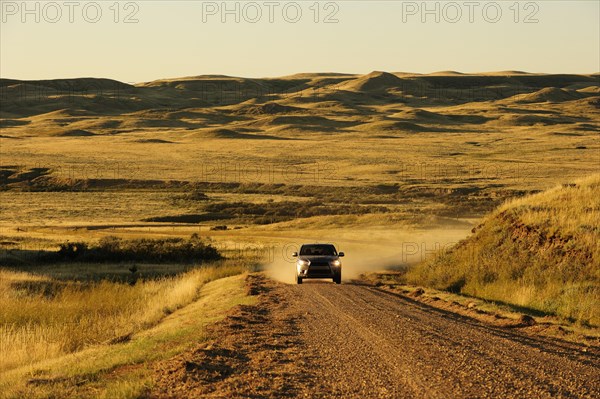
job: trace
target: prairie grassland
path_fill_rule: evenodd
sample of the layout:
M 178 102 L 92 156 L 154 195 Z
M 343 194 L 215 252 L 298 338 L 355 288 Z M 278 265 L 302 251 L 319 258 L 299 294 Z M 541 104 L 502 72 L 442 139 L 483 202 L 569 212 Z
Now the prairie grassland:
M 566 320 L 596 327 L 600 326 L 600 230 L 597 223 L 600 218 L 600 175 L 595 175 L 541 193 L 508 202 L 489 215 L 475 230 L 474 234 L 454 247 L 420 264 L 407 273 L 407 281 L 519 306 L 532 310 L 559 316 Z
M 196 300 L 201 287 L 209 281 L 241 273 L 250 269 L 250 261 L 230 260 L 191 269 L 178 274 L 177 270 L 183 269 L 181 265 L 162 266 L 171 276 L 152 279 L 140 279 L 134 286 L 125 281 L 103 279 L 99 281 L 64 280 L 64 269 L 77 269 L 78 265 L 45 267 L 38 266 L 36 274 L 4 269 L 0 270 L 0 372 L 9 370 L 78 351 L 94 345 L 129 339 L 134 334 L 154 326 L 166 316 Z M 83 270 L 100 272 L 105 268 L 101 265 L 89 265 Z M 60 279 L 53 278 L 52 274 L 55 267 L 59 270 Z M 81 272 L 80 276 L 89 280 L 90 274 Z
M 66 240 L 96 242 L 112 234 L 126 239 L 180 237 L 196 233 L 226 252 L 243 254 L 223 269 L 188 270 L 188 266 L 173 265 L 182 275 L 156 279 L 162 271 L 143 266 L 150 277 L 132 286 L 126 285 L 127 270 L 111 265 L 78 265 L 76 271 L 56 264 L 51 271 L 40 271 L 37 265 L 20 265 L 23 276 L 4 269 L 3 313 L 15 327 L 3 327 L 9 343 L 4 369 L 127 336 L 159 322 L 166 313 L 191 302 L 206 276 L 246 264 L 245 257 L 272 248 L 270 273 L 289 282 L 293 267 L 288 258 L 293 246 L 309 240 L 334 242 L 349 254 L 344 263 L 347 279 L 364 272 L 415 262 L 424 253 L 466 237 L 473 221 L 510 199 L 554 186 L 598 171 L 598 76 L 513 74 L 448 76 L 374 73 L 362 76 L 306 74 L 272 79 L 252 79 L 206 76 L 154 81 L 133 86 L 107 80 L 37 81 L 0 80 L 4 94 L 0 110 L 0 250 L 50 250 Z M 593 321 L 586 313 L 556 308 L 555 294 L 541 292 L 540 286 L 499 279 L 495 285 L 481 284 L 472 292 Z M 507 251 L 486 255 L 489 267 L 504 268 Z M 520 249 L 523 262 L 536 263 L 537 250 Z M 456 268 L 477 276 L 456 254 Z M 562 225 L 578 236 L 580 230 L 564 221 Z M 28 351 L 26 342 L 41 342 L 41 347 Z M 403 244 L 419 248 L 407 257 Z M 505 292 L 520 293 L 522 298 L 506 298 Z M 510 234 L 510 223 L 495 225 Z M 425 276 L 414 279 L 443 286 Z M 68 338 L 73 322 L 81 327 Z M 53 333 L 62 338 L 52 342 Z
M 433 76 L 374 72 L 363 76 L 292 76 L 273 79 L 252 79 L 204 76 L 156 81 L 132 86 L 112 81 L 88 81 L 0 82 L 6 88 L 1 115 L 4 164 L 49 167 L 66 179 L 128 179 L 176 181 L 264 182 L 312 184 L 359 185 L 402 181 L 427 176 L 463 178 L 460 183 L 491 183 L 509 179 L 519 186 L 524 172 L 527 185 L 540 189 L 559 174 L 591 172 L 589 160 L 598 145 L 594 115 L 598 102 L 598 76 L 581 75 Z M 40 92 L 57 94 L 48 98 L 32 95 Z M 93 97 L 85 88 L 96 88 Z M 269 89 L 259 93 L 251 87 Z M 67 86 L 72 90 L 61 93 Z
M 260 223 L 285 226 L 295 222 L 306 231 L 321 216 L 335 216 L 336 226 L 358 225 L 372 217 L 397 228 L 438 221 L 442 224 L 482 216 L 506 200 L 598 171 L 597 77 L 584 75 L 439 76 L 374 73 L 362 76 L 313 74 L 261 80 L 237 78 L 203 77 L 164 80 L 131 86 L 113 82 L 96 82 L 106 89 L 93 98 L 82 89 L 88 81 L 6 82 L 7 97 L 3 100 L 0 178 L 0 236 L 64 237 L 73 240 L 91 234 L 133 234 L 131 228 L 145 229 L 146 234 L 173 233 L 178 229 L 195 227 L 204 237 L 216 225 L 252 230 Z M 227 97 L 227 103 L 200 101 L 207 88 L 254 88 L 258 85 L 274 89 L 254 98 Z M 43 86 L 46 92 L 58 93 L 76 82 L 68 101 L 17 97 L 27 85 Z M 223 99 L 222 93 L 213 93 L 205 98 Z

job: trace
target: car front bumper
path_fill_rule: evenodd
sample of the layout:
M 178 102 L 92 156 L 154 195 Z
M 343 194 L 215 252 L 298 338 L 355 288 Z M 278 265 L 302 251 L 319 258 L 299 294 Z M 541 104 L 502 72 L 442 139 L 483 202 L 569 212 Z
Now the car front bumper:
M 341 267 L 334 267 L 327 265 L 309 265 L 311 266 L 298 267 L 297 275 L 302 278 L 332 278 L 341 273 Z

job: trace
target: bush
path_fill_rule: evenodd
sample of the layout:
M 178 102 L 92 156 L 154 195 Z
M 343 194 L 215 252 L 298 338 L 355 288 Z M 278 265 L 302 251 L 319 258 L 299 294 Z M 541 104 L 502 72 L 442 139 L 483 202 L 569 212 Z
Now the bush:
M 198 234 L 193 234 L 189 239 L 177 238 L 155 239 L 143 239 L 124 240 L 118 237 L 108 236 L 101 239 L 96 246 L 88 246 L 84 243 L 73 243 L 67 242 L 60 245 L 59 251 L 52 256 L 46 258 L 46 260 L 76 260 L 82 262 L 121 262 L 126 261 L 163 263 L 172 262 L 197 262 L 212 261 L 222 259 L 221 255 L 215 247 L 202 241 Z
M 78 258 L 85 254 L 87 250 L 87 244 L 80 242 L 66 242 L 61 244 L 58 252 L 59 257 L 69 259 L 73 259 Z

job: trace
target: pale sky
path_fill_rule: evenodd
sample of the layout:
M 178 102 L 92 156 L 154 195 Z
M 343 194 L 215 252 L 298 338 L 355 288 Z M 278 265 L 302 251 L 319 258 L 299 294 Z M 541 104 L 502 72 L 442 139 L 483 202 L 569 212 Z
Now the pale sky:
M 331 72 L 366 73 L 376 70 L 426 73 L 445 70 L 476 72 L 511 70 L 546 73 L 594 73 L 600 71 L 600 2 L 596 0 L 580 1 L 427 1 L 366 1 L 362 0 L 324 1 L 195 1 L 120 1 L 86 1 L 27 1 L 25 10 L 21 1 L 0 0 L 0 77 L 19 79 L 44 79 L 74 77 L 106 77 L 128 82 L 140 82 L 163 78 L 212 74 L 252 77 L 272 77 L 304 72 Z M 130 13 L 133 23 L 123 23 Z M 223 3 L 231 13 L 224 13 Z

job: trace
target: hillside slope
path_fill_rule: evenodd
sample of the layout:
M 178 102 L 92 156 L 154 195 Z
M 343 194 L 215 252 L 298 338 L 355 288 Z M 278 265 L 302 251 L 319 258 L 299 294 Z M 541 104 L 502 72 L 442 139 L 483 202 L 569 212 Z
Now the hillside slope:
M 600 175 L 594 175 L 573 184 L 566 184 L 541 193 L 508 202 L 495 211 L 473 230 L 474 234 L 443 253 L 420 264 L 410 271 L 407 277 L 410 282 L 515 305 L 562 317 L 585 324 L 596 326 L 600 325 L 600 200 Z

